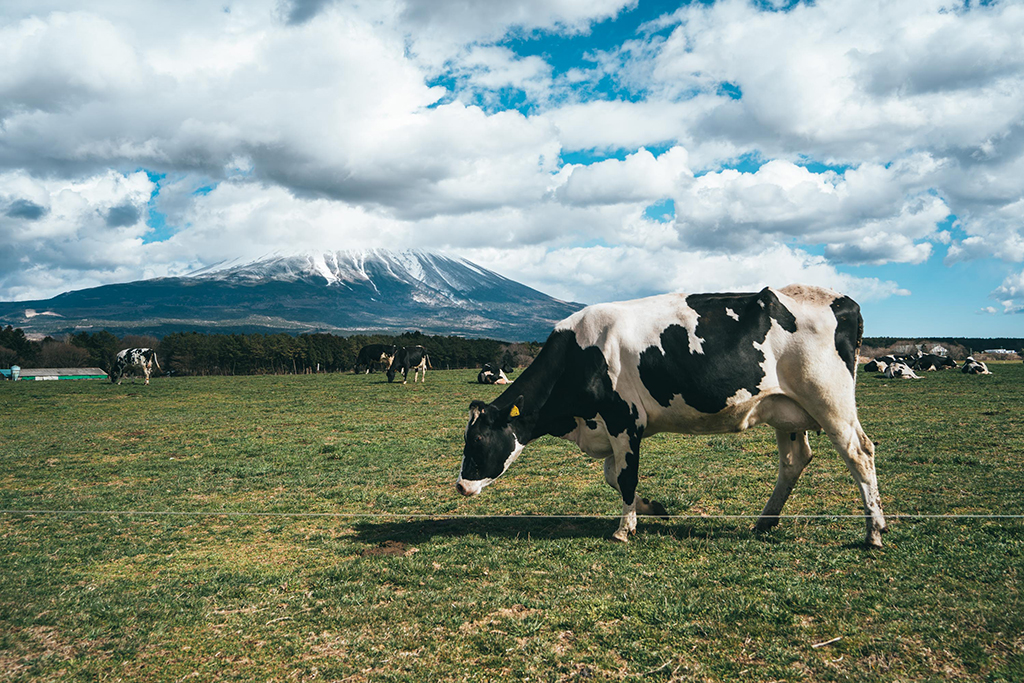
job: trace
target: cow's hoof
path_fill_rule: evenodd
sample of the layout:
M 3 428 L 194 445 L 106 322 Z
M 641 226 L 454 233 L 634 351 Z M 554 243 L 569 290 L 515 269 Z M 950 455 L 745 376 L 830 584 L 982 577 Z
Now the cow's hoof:
M 758 519 L 758 520 L 753 528 L 754 532 L 761 534 L 766 533 L 770 531 L 779 524 L 779 517 L 763 517 Z

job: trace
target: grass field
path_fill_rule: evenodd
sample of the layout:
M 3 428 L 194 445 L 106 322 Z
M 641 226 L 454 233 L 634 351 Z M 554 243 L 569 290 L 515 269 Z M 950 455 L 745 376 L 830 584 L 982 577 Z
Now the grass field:
M 765 426 L 740 435 L 702 436 L 659 435 L 643 442 L 641 491 L 685 518 L 642 521 L 629 545 L 610 543 L 621 501 L 603 482 L 601 462 L 587 460 L 568 442 L 547 438 L 531 444 L 504 478 L 473 500 L 454 493 L 468 402 L 497 396 L 501 388 L 474 384 L 476 371 L 432 372 L 426 385 L 388 385 L 380 375 L 159 378 L 116 386 L 99 382 L 0 383 L 0 508 L 8 510 L 106 511 L 120 514 L 0 513 L 0 680 L 295 681 L 576 680 L 823 681 L 1024 681 L 1024 524 L 1021 519 L 895 517 L 901 515 L 1024 514 L 1024 364 L 993 364 L 991 377 L 929 372 L 921 381 L 891 381 L 863 374 L 857 386 L 862 423 L 878 446 L 878 476 L 890 527 L 883 550 L 864 550 L 862 512 L 851 478 L 824 436 L 811 437 L 816 454 L 784 512 L 836 517 L 788 519 L 764 538 L 750 532 L 753 519 L 717 515 L 757 515 L 772 490 L 776 467 L 774 432 Z M 529 515 L 590 515 L 567 519 L 536 519 Z

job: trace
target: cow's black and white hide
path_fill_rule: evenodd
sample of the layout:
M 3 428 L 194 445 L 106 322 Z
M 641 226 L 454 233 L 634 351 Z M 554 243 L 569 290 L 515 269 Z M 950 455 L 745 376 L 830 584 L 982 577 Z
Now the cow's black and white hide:
M 358 353 L 354 369 L 357 374 L 361 372 L 367 374 L 377 369 L 385 370 L 389 368 L 396 354 L 397 348 L 395 345 L 380 344 L 371 344 L 362 347 Z
M 641 439 L 661 432 L 705 434 L 740 431 L 764 422 L 775 428 L 779 454 L 778 481 L 755 526 L 761 532 L 774 526 L 802 470 L 812 460 L 807 431 L 823 429 L 844 459 L 860 492 L 866 515 L 867 544 L 877 546 L 886 527 L 875 474 L 874 447 L 859 423 L 854 397 L 856 362 L 864 325 L 856 302 L 829 290 L 795 284 L 782 289 L 746 294 L 674 294 L 588 307 L 559 323 L 532 364 L 493 403 L 471 402 L 462 465 L 456 488 L 462 495 L 475 495 L 503 474 L 531 441 L 548 434 L 574 441 L 588 456 L 604 460 L 605 481 L 622 495 L 623 515 L 614 539 L 625 541 L 635 532 L 637 514 L 664 514 L 664 507 L 637 495 Z
M 905 363 L 901 362 L 897 362 L 888 365 L 883 374 L 885 378 L 892 379 L 904 378 L 907 379 L 920 379 L 920 376 L 916 375 L 911 367 Z
M 509 380 L 503 369 L 497 369 L 490 363 L 486 363 L 478 374 L 477 381 L 481 384 L 508 384 Z
M 900 357 L 889 354 L 881 356 L 875 358 L 864 366 L 866 371 L 875 371 L 880 373 L 884 373 L 887 367 L 896 363 L 901 363 L 912 366 L 912 359 L 905 357 Z
M 884 372 L 889 363 L 885 360 L 881 358 L 876 358 L 865 364 L 864 369 L 867 372 Z
M 983 374 L 987 375 L 991 374 L 984 362 L 976 360 L 972 357 L 968 357 L 965 361 L 961 371 L 965 374 Z
M 955 360 L 951 358 L 934 354 L 924 354 L 916 359 L 913 369 L 920 371 L 936 371 L 945 369 L 958 367 Z
M 126 373 L 132 371 L 141 371 L 145 378 L 145 385 L 149 384 L 151 372 L 154 364 L 157 370 L 161 370 L 155 350 L 148 348 L 129 348 L 119 351 L 116 356 L 110 376 L 112 383 L 120 384 Z
M 404 347 L 397 352 L 387 372 L 388 381 L 393 382 L 397 373 L 401 372 L 403 376 L 403 384 L 407 384 L 407 375 L 410 370 L 414 370 L 414 384 L 419 376 L 421 381 L 425 383 L 426 368 L 430 367 L 428 354 L 424 346 L 416 345 L 417 346 Z

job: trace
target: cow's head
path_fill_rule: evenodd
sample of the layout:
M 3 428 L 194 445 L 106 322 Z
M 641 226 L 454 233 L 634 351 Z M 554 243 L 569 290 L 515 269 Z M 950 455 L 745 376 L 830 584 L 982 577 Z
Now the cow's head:
M 393 382 L 395 377 L 397 368 L 396 369 L 395 365 L 393 361 L 388 367 L 387 372 L 386 370 L 387 378 L 389 383 Z
M 469 421 L 465 435 L 464 457 L 456 488 L 460 494 L 468 496 L 475 495 L 505 472 L 523 449 L 525 438 L 517 436 L 515 428 L 524 401 L 521 395 L 509 406 L 501 408 L 475 400 L 469 406 Z

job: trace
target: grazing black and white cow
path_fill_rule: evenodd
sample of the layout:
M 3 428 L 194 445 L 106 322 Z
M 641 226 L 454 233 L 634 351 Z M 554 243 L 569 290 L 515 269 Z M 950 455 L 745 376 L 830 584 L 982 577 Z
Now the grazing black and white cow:
M 886 378 L 891 379 L 897 378 L 914 379 L 920 379 L 920 377 L 916 375 L 911 367 L 905 363 L 901 362 L 896 362 L 888 365 L 883 373 Z
M 387 372 L 388 381 L 392 383 L 398 371 L 403 374 L 403 384 L 407 384 L 407 375 L 410 370 L 414 370 L 414 384 L 422 371 L 421 381 L 425 383 L 426 368 L 430 367 L 428 354 L 423 346 L 417 345 L 402 348 L 396 354 Z
M 156 366 L 157 370 L 161 370 L 155 350 L 148 348 L 129 348 L 117 352 L 110 378 L 112 383 L 120 384 L 123 377 L 130 370 L 141 370 L 145 378 L 145 385 L 149 384 L 152 367 Z
M 859 423 L 855 401 L 855 373 L 863 326 L 858 304 L 830 290 L 793 284 L 782 289 L 740 294 L 673 294 L 587 307 L 559 323 L 532 364 L 493 403 L 471 402 L 462 465 L 456 488 L 462 495 L 474 496 L 504 473 L 529 442 L 548 434 L 576 442 L 586 455 L 604 460 L 605 479 L 623 498 L 623 516 L 613 538 L 623 542 L 636 530 L 637 514 L 665 514 L 665 508 L 636 494 L 641 440 L 659 432 L 698 433 L 737 432 L 763 422 L 775 427 L 779 454 L 778 480 L 755 526 L 759 532 L 774 527 L 796 481 L 811 458 L 807 431 L 823 429 L 846 462 L 863 500 L 869 546 L 879 546 L 886 527 L 876 479 L 873 445 Z
M 385 370 L 390 367 L 398 348 L 394 345 L 380 344 L 370 344 L 361 348 L 358 354 L 355 365 L 355 372 L 369 373 L 376 369 Z
M 508 384 L 509 380 L 503 369 L 494 367 L 492 363 L 486 363 L 478 374 L 477 381 L 481 384 Z
M 988 369 L 985 363 L 974 359 L 973 356 L 969 356 L 965 361 L 961 371 L 965 374 L 985 374 L 987 375 L 992 374 Z
M 914 369 L 920 371 L 936 371 L 948 368 L 954 368 L 958 367 L 956 361 L 951 358 L 934 354 L 924 354 L 916 359 Z

